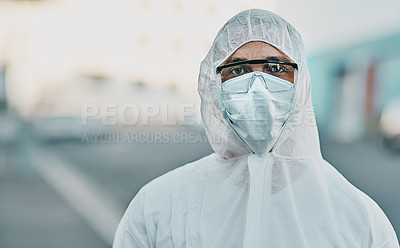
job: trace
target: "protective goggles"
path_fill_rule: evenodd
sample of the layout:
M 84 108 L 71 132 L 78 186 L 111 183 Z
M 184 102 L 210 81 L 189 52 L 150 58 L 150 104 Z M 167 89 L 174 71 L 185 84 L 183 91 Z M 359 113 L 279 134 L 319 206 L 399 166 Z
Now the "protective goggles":
M 276 60 L 244 60 L 223 65 L 216 68 L 216 73 L 221 75 L 222 83 L 230 79 L 255 71 L 260 71 L 289 82 L 295 85 L 295 81 L 297 74 L 298 67 L 296 63 L 289 62 Z

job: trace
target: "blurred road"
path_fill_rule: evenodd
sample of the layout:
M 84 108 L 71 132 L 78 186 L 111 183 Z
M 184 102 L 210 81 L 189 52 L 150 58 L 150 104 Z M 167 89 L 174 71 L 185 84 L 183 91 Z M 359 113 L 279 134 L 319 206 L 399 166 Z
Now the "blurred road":
M 110 247 L 115 229 L 124 211 L 132 198 L 143 185 L 152 179 L 176 167 L 198 159 L 208 154 L 212 151 L 206 140 L 206 136 L 189 130 L 180 133 L 188 136 L 181 137 L 169 132 L 170 142 L 158 142 L 151 133 L 138 143 L 121 141 L 109 144 L 110 139 L 91 143 L 68 141 L 37 143 L 20 144 L 11 151 L 2 149 L 0 168 L 0 248 L 14 248 L 34 247 L 47 248 L 60 247 L 91 248 Z M 195 142 L 189 138 L 190 134 L 197 141 L 201 138 L 200 142 Z M 172 137 L 182 142 L 174 144 Z
M 101 239 L 97 235 L 75 210 L 68 205 L 61 196 L 38 175 L 30 162 L 26 160 L 21 150 L 7 150 L 0 146 L 1 155 L 0 172 L 0 247 L 5 248 L 50 248 L 91 247 L 102 248 L 108 247 L 106 243 Z
M 29 162 L 18 156 L 9 156 L 0 168 L 0 248 L 49 247 L 109 247 L 115 226 L 132 198 L 143 185 L 152 179 L 176 167 L 195 160 L 212 152 L 211 148 L 206 142 L 158 143 L 103 143 L 61 142 L 31 146 Z M 388 151 L 376 143 L 366 141 L 351 145 L 339 145 L 331 143 L 322 143 L 323 156 L 336 167 L 347 179 L 374 199 L 384 210 L 400 237 L 400 198 L 395 190 L 400 188 L 400 154 Z M 99 229 L 105 222 L 109 228 Z M 108 215 L 103 218 L 98 217 L 103 215 Z

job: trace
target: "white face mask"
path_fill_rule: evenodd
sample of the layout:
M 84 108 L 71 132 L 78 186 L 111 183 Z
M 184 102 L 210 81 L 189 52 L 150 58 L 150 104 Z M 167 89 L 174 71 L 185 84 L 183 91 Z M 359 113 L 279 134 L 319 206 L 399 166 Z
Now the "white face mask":
M 272 149 L 278 138 L 289 116 L 295 89 L 294 84 L 287 81 L 270 75 L 265 73 L 256 71 L 226 81 L 221 85 L 220 96 L 220 103 L 223 115 L 226 118 L 238 135 L 244 142 L 256 155 L 261 156 Z

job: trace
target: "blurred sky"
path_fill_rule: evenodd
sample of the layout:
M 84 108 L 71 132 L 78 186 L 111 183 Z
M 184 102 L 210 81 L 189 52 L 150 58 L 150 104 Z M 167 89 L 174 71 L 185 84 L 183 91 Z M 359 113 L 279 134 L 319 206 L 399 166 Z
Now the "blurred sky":
M 261 8 L 273 11 L 282 16 L 295 26 L 302 35 L 308 53 L 313 54 L 395 32 L 400 30 L 400 1 L 396 0 L 371 1 L 343 0 L 327 1 L 311 0 L 297 1 L 255 0 L 251 1 L 235 0 L 211 1 L 153 0 L 53 0 L 31 1 L 4 1 L 0 2 L 0 64 L 7 64 L 8 97 L 11 105 L 24 116 L 34 116 L 40 107 L 40 103 L 45 96 L 54 95 L 53 106 L 66 87 L 78 94 L 73 98 L 64 100 L 64 104 L 58 104 L 58 109 L 67 108 L 68 102 L 76 101 L 78 105 L 89 101 L 78 84 L 70 84 L 76 77 L 82 74 L 105 76 L 111 78 L 115 84 L 122 85 L 134 82 L 144 82 L 149 88 L 163 91 L 173 87 L 181 98 L 196 103 L 200 100 L 197 95 L 197 76 L 200 63 L 205 56 L 219 28 L 232 16 L 242 10 L 250 8 Z M 100 94 L 99 102 L 114 101 L 106 95 L 111 91 L 105 91 Z M 118 99 L 129 98 L 133 96 L 122 89 L 126 93 Z

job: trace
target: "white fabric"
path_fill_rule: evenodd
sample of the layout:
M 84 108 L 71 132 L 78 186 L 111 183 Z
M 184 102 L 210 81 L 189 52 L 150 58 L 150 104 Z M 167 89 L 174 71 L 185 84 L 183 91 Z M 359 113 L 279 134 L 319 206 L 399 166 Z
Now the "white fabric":
M 263 10 L 249 10 L 240 13 L 228 21 L 218 34 L 211 49 L 201 66 L 199 78 L 199 90 L 202 100 L 202 116 L 210 142 L 215 150 L 214 154 L 170 172 L 154 180 L 142 188 L 130 204 L 115 234 L 114 248 L 143 247 L 283 247 L 292 248 L 312 247 L 319 248 L 340 247 L 363 248 L 367 247 L 392 248 L 399 247 L 393 227 L 376 203 L 349 183 L 328 163 L 321 156 L 317 129 L 315 125 L 310 93 L 310 81 L 301 37 L 294 28 L 277 15 Z M 296 106 L 291 112 L 288 121 L 273 150 L 262 157 L 255 156 L 249 151 L 222 116 L 217 97 L 217 88 L 220 82 L 214 69 L 243 44 L 255 40 L 264 41 L 278 48 L 299 65 L 296 93 L 294 99 Z

